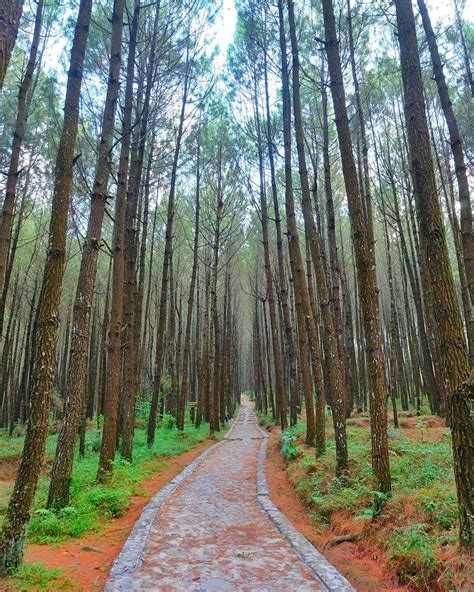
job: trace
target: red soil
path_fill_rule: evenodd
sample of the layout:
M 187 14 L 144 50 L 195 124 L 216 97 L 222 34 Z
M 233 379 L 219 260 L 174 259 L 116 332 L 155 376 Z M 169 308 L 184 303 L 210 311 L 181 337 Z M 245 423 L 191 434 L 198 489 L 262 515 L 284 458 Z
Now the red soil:
M 163 461 L 163 469 L 141 484 L 141 495 L 133 496 L 128 510 L 123 516 L 113 519 L 99 531 L 56 545 L 27 545 L 25 558 L 28 563 L 42 563 L 48 569 L 62 569 L 61 579 L 74 583 L 72 589 L 83 592 L 90 592 L 103 589 L 112 564 L 142 511 L 153 495 L 177 475 L 206 448 L 214 442 L 208 441 L 181 455 Z M 332 516 L 332 528 L 321 533 L 317 532 L 308 509 L 298 496 L 287 475 L 284 460 L 278 449 L 278 430 L 273 430 L 270 435 L 266 464 L 266 471 L 272 500 L 300 532 L 304 534 L 351 583 L 356 589 L 366 592 L 380 592 L 387 589 L 393 592 L 408 592 L 408 588 L 397 585 L 392 575 L 383 568 L 383 554 L 367 540 L 363 545 L 345 541 L 331 548 L 326 545 L 336 535 L 353 533 L 361 523 L 355 524 L 351 517 L 342 512 Z M 413 439 L 435 441 L 442 439 L 446 429 L 441 423 L 430 425 L 428 430 L 417 429 L 418 418 L 406 418 L 404 426 L 406 434 L 413 433 Z M 17 463 L 10 463 L 15 470 L 7 477 L 14 478 Z M 2 465 L 2 474 L 6 467 Z
M 82 592 L 90 592 L 103 589 L 112 564 L 122 547 L 144 507 L 154 495 L 158 491 L 176 476 L 201 453 L 214 442 L 210 440 L 178 456 L 163 460 L 163 470 L 143 482 L 140 487 L 142 495 L 133 496 L 129 507 L 124 515 L 113 519 L 99 531 L 90 533 L 83 537 L 55 545 L 28 545 L 25 554 L 25 561 L 29 563 L 41 563 L 48 569 L 61 569 L 62 573 L 60 578 L 74 583 L 73 589 Z M 52 584 L 51 592 L 57 588 Z
M 20 455 L 15 455 L 13 456 L 0 458 L 0 481 L 7 482 L 14 482 L 18 468 L 19 463 Z
M 287 476 L 284 460 L 278 449 L 278 433 L 275 429 L 270 435 L 266 463 L 266 475 L 270 490 L 270 497 L 275 504 L 301 533 L 324 554 L 327 559 L 349 580 L 356 590 L 367 592 L 380 592 L 384 590 L 389 590 L 393 592 L 408 592 L 408 588 L 398 585 L 382 565 L 383 557 L 379 550 L 360 546 L 351 542 L 344 542 L 332 547 L 327 546 L 328 542 L 336 535 L 354 533 L 354 523 L 351 517 L 343 514 L 333 516 L 332 524 L 337 527 L 336 532 L 329 528 L 322 533 L 317 533 L 309 511 L 299 497 Z

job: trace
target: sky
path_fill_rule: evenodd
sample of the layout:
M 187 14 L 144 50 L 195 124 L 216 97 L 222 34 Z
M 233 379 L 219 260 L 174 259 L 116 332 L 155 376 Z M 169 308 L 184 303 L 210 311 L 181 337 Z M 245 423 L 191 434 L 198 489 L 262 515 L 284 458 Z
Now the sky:
M 216 19 L 215 24 L 210 32 L 218 46 L 219 50 L 216 62 L 216 69 L 221 70 L 225 64 L 228 47 L 232 43 L 236 25 L 237 15 L 234 0 L 222 0 L 222 6 L 220 14 Z M 452 0 L 427 0 L 428 9 L 434 22 L 438 24 L 444 21 L 452 22 L 453 18 L 453 9 Z M 51 47 L 47 57 L 47 62 L 57 64 L 57 58 L 64 50 L 65 41 L 58 38 L 55 44 Z M 463 16 L 466 21 L 474 22 L 474 0 L 465 0 L 465 4 L 463 12 Z
M 232 43 L 235 30 L 237 15 L 234 2 L 233 0 L 223 0 L 223 4 L 220 16 L 216 21 L 214 34 L 219 47 L 219 54 L 216 63 L 216 67 L 220 70 L 224 66 L 229 45 Z
M 232 42 L 235 30 L 237 15 L 234 0 L 222 0 L 222 8 L 220 16 L 217 19 L 212 32 L 219 47 L 219 53 L 216 60 L 216 69 L 221 70 L 225 64 L 227 53 L 227 49 Z M 444 23 L 451 23 L 454 19 L 453 0 L 426 0 L 430 15 L 436 26 Z M 464 20 L 474 23 L 474 0 L 465 0 L 463 15 Z M 458 0 L 459 4 L 463 0 Z M 417 1 L 413 0 L 415 5 Z
M 222 0 L 222 8 L 209 32 L 209 37 L 213 39 L 218 48 L 218 54 L 215 60 L 215 67 L 218 72 L 222 71 L 226 62 L 228 49 L 233 40 L 236 25 L 237 15 L 234 0 Z M 49 46 L 45 58 L 45 63 L 48 68 L 55 70 L 58 78 L 65 84 L 66 80 L 66 66 L 62 69 L 56 67 L 60 56 L 70 56 L 65 52 L 66 40 L 59 35 Z M 454 18 L 453 0 L 426 0 L 430 15 L 436 27 L 444 23 L 449 24 L 453 22 Z M 474 23 L 474 0 L 465 0 L 463 15 L 464 20 Z M 356 2 L 366 2 L 369 0 L 356 0 Z M 416 0 L 412 0 L 415 6 Z M 462 0 L 457 0 L 460 4 Z

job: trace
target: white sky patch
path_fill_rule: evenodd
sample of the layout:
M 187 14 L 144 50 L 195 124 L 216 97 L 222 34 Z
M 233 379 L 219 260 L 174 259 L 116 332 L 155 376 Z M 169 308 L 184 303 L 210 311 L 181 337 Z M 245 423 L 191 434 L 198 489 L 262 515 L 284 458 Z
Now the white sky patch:
M 214 65 L 214 70 L 217 75 L 221 74 L 225 68 L 228 50 L 233 41 L 237 22 L 237 13 L 234 0 L 221 0 L 221 6 L 212 25 L 208 26 L 204 34 L 208 41 L 208 48 L 209 54 L 215 52 Z M 46 71 L 54 76 L 59 83 L 60 93 L 64 96 L 66 86 L 68 63 L 70 56 L 70 42 L 64 34 L 63 28 L 66 18 L 70 17 L 74 18 L 77 13 L 77 6 L 68 5 L 65 10 L 59 22 L 55 24 L 45 52 L 43 64 Z M 453 46 L 445 43 L 446 39 L 445 32 L 448 27 L 453 25 L 455 20 L 453 0 L 426 0 L 429 12 L 436 30 L 441 33 L 439 39 L 440 49 L 448 54 L 453 51 Z M 474 0 L 465 0 L 462 15 L 463 20 L 470 23 L 474 23 Z M 299 0 L 298 4 L 300 8 L 304 5 L 308 6 L 308 0 Z M 413 0 L 415 14 L 417 14 L 416 0 Z M 94 85 L 94 81 L 85 81 L 86 85 L 90 82 Z M 460 5 L 462 0 L 457 0 Z
M 237 18 L 237 14 L 233 0 L 223 0 L 222 5 L 221 13 L 217 16 L 215 24 L 212 32 L 215 37 L 218 49 L 218 54 L 215 61 L 215 64 L 217 71 L 221 71 L 226 62 L 228 49 L 233 40 Z
M 454 5 L 453 0 L 425 0 L 429 11 L 430 17 L 434 23 L 440 25 L 445 24 L 450 24 L 454 22 Z M 464 8 L 462 11 L 463 20 L 470 22 L 474 21 L 474 0 L 466 0 Z M 413 4 L 416 15 L 418 9 L 417 8 L 416 1 Z M 462 5 L 461 4 L 460 0 L 458 0 L 458 6 Z

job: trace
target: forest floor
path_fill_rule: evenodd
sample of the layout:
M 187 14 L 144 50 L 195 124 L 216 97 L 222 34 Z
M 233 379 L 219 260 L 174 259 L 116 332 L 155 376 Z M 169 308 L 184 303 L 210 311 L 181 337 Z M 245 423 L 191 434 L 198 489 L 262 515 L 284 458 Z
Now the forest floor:
M 276 509 L 271 503 L 268 510 L 257 497 L 256 480 L 263 469 L 259 456 L 264 438 L 248 405 L 240 413 L 226 439 L 203 458 L 195 469 L 165 501 L 152 525 L 142 563 L 132 577 L 133 585 L 123 589 L 156 589 L 156 578 L 170 586 L 163 589 L 190 590 L 205 584 L 209 590 L 231 590 L 238 581 L 238 589 L 294 589 L 302 592 L 322 589 L 319 578 L 341 578 L 320 554 L 296 554 L 294 549 L 308 545 L 288 533 L 289 524 L 282 532 L 274 517 Z M 52 520 L 39 501 L 29 535 L 36 543 L 28 545 L 24 565 L 17 575 L 0 585 L 1 591 L 90 591 L 103 589 L 113 562 L 149 499 L 206 448 L 212 442 L 202 441 L 189 451 L 170 458 L 157 457 L 146 462 L 149 477 L 138 481 L 125 509 L 116 516 L 103 516 L 80 536 L 74 538 L 64 532 L 54 535 L 54 529 L 39 525 L 43 519 Z M 50 458 L 47 460 L 38 498 L 43 499 Z M 71 503 L 79 503 L 74 494 Z M 122 473 L 115 486 L 125 477 Z M 13 469 L 8 476 L 15 477 Z
M 456 500 L 453 479 L 449 431 L 440 418 L 431 416 L 411 417 L 402 415 L 399 430 L 389 430 L 394 495 L 385 503 L 381 517 L 372 521 L 371 504 L 375 493 L 371 484 L 369 419 L 361 414 L 348 420 L 351 479 L 348 487 L 342 488 L 334 477 L 334 451 L 332 429 L 328 420 L 327 433 L 328 449 L 324 459 L 315 460 L 313 450 L 304 446 L 304 423 L 282 434 L 266 417 L 261 420 L 270 433 L 266 462 L 266 470 L 271 499 L 301 533 L 318 548 L 357 590 L 403 592 L 414 590 L 426 592 L 464 591 L 474 589 L 472 565 L 459 551 L 457 540 Z M 60 517 L 43 509 L 47 490 L 49 473 L 57 438 L 54 434 L 48 437 L 46 458 L 29 532 L 25 563 L 16 576 L 0 583 L 1 592 L 40 591 L 49 592 L 65 590 L 84 592 L 103 589 L 111 566 L 149 499 L 179 473 L 214 441 L 207 439 L 207 425 L 197 430 L 188 425 L 184 435 L 178 434 L 175 428 L 162 426 L 158 431 L 155 451 L 148 451 L 145 444 L 145 430 L 137 428 L 134 464 L 116 462 L 114 482 L 107 488 L 95 486 L 93 482 L 97 466 L 98 431 L 92 428 L 88 431 L 86 459 L 75 463 L 71 504 Z M 0 434 L 0 521 L 9 498 L 18 465 L 23 437 L 10 438 Z M 352 539 L 333 544 L 341 535 Z
M 393 496 L 385 502 L 381 516 L 372 520 L 372 501 L 377 494 L 371 485 L 369 420 L 365 415 L 348 419 L 349 455 L 351 459 L 351 475 L 349 486 L 345 488 L 334 478 L 335 456 L 332 426 L 327 422 L 328 449 L 324 459 L 314 459 L 314 450 L 305 447 L 303 423 L 283 434 L 266 418 L 261 419 L 271 433 L 267 457 L 267 475 L 272 500 L 298 528 L 357 589 L 366 592 L 415 590 L 426 592 L 466 591 L 474 589 L 473 563 L 464 555 L 460 554 L 457 542 L 457 514 L 449 431 L 440 418 L 432 416 L 413 417 L 401 416 L 399 430 L 390 429 L 389 434 L 393 483 Z M 340 542 L 340 537 L 349 538 Z
M 188 469 L 174 489 L 154 500 L 154 512 L 141 519 L 114 566 L 106 590 L 110 592 L 121 590 L 134 591 L 157 590 L 183 592 L 252 591 L 271 592 L 284 591 L 313 592 L 331 589 L 343 592 L 353 590 L 344 578 L 291 525 L 270 501 L 265 478 L 264 454 L 267 442 L 248 399 L 243 398 L 240 411 L 224 439 L 200 458 L 198 462 Z
M 187 424 L 184 434 L 179 434 L 175 428 L 162 427 L 157 430 L 155 446 L 151 452 L 146 448 L 144 428 L 136 430 L 133 464 L 117 461 L 112 483 L 107 487 L 93 485 L 98 462 L 97 429 L 88 430 L 86 459 L 76 462 L 73 478 L 71 505 L 58 515 L 44 509 L 50 470 L 57 438 L 54 433 L 48 437 L 46 457 L 35 503 L 35 510 L 30 525 L 24 563 L 15 576 L 0 582 L 0 592 L 54 592 L 58 591 L 87 592 L 103 589 L 111 566 L 146 504 L 154 494 L 170 481 L 216 440 L 208 440 L 208 426 L 204 425 L 197 430 Z M 0 434 L 0 522 L 5 511 L 18 467 L 23 437 L 11 438 Z

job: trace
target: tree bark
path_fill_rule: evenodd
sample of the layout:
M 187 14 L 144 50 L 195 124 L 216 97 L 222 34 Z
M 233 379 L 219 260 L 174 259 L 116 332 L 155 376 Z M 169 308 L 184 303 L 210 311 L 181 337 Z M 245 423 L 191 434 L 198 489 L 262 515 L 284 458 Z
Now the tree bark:
M 24 0 L 5 0 L 0 8 L 0 91 L 2 90 L 6 73 L 10 59 L 16 40 L 23 9 Z
M 305 232 L 308 239 L 315 276 L 322 321 L 322 336 L 325 354 L 327 358 L 328 390 L 331 395 L 330 400 L 332 411 L 336 445 L 336 474 L 341 477 L 348 471 L 348 461 L 346 427 L 346 418 L 347 402 L 345 398 L 343 379 L 341 372 L 337 342 L 329 294 L 327 275 L 322 252 L 321 239 L 314 220 L 306 162 L 300 93 L 299 62 L 298 42 L 297 42 L 293 0 L 288 0 L 289 25 L 292 51 L 293 95 L 293 106 L 296 140 L 302 196 L 302 204 Z M 319 418 L 320 422 L 325 420 L 324 416 Z
M 5 198 L 3 204 L 0 225 L 0 293 L 2 300 L 7 296 L 4 290 L 5 279 L 10 246 L 11 235 L 16 199 L 16 190 L 18 178 L 21 172 L 19 168 L 21 152 L 27 118 L 27 98 L 31 86 L 36 65 L 42 25 L 43 10 L 44 0 L 39 0 L 37 5 L 34 30 L 27 66 L 19 88 L 16 118 L 9 166 L 7 174 Z M 2 314 L 2 321 L 0 321 L 0 327 L 3 326 L 4 303 L 0 303 Z M 2 58 L 0 53 L 0 63 Z
M 302 377 L 302 384 L 306 408 L 306 443 L 310 445 L 314 444 L 316 433 L 315 412 L 310 363 L 309 347 L 311 347 L 314 355 L 320 360 L 319 343 L 316 324 L 312 314 L 311 306 L 300 245 L 299 234 L 297 226 L 293 191 L 291 153 L 291 107 L 289 85 L 287 57 L 287 50 L 284 21 L 284 9 L 283 0 L 278 0 L 279 34 L 281 61 L 281 72 L 283 96 L 283 120 L 285 171 L 285 204 L 287 223 L 287 230 L 291 270 L 292 272 L 297 320 L 300 355 L 300 366 Z M 320 431 L 318 435 L 317 451 L 324 447 L 323 435 Z M 322 394 L 322 380 L 320 380 L 318 393 Z M 309 345 L 307 331 L 311 331 L 309 335 Z
M 161 4 L 159 0 L 155 7 L 155 14 L 149 51 L 149 59 L 146 71 L 146 86 L 139 129 L 137 135 L 138 147 L 130 168 L 129 185 L 127 191 L 127 198 L 125 232 L 125 280 L 124 321 L 125 325 L 123 355 L 124 360 L 122 410 L 122 431 L 121 454 L 127 461 L 132 461 L 136 398 L 138 390 L 138 367 L 140 346 L 141 316 L 139 307 L 136 277 L 138 242 L 138 226 L 137 217 L 139 197 L 149 122 L 151 94 L 155 75 L 156 51 L 156 46 Z
M 290 389 L 292 408 L 292 420 L 296 419 L 296 403 L 298 399 L 297 360 L 297 355 L 293 335 L 293 331 L 288 304 L 288 298 L 287 279 L 285 269 L 283 247 L 283 240 L 275 170 L 274 153 L 274 148 L 271 130 L 270 107 L 268 80 L 267 53 L 265 51 L 264 56 L 265 107 L 266 109 L 266 125 L 267 145 L 270 168 L 270 179 L 273 202 L 277 249 L 278 283 L 278 290 L 283 316 L 290 379 L 289 383 Z M 281 407 L 280 409 L 281 417 L 287 417 L 287 408 L 288 398 L 286 392 L 284 392 L 284 398 L 280 403 Z
M 129 50 L 127 61 L 127 67 L 122 128 L 122 139 L 119 162 L 114 224 L 111 293 L 111 305 L 108 335 L 107 381 L 105 387 L 104 416 L 104 422 L 97 477 L 97 482 L 104 483 L 110 480 L 112 474 L 117 442 L 117 422 L 120 387 L 121 383 L 123 331 L 124 269 L 125 265 L 124 256 L 126 200 L 129 168 L 135 62 L 140 11 L 140 0 L 135 0 L 130 29 Z
M 257 136 L 257 147 L 259 163 L 259 189 L 261 216 L 262 236 L 266 285 L 266 297 L 269 307 L 270 325 L 273 359 L 275 374 L 276 400 L 276 410 L 277 420 L 280 424 L 282 430 L 286 429 L 287 425 L 286 408 L 286 398 L 284 382 L 282 358 L 280 344 L 275 305 L 275 298 L 271 265 L 269 242 L 268 215 L 267 201 L 265 193 L 264 180 L 264 169 L 262 139 L 259 108 L 258 101 L 256 73 L 255 72 L 254 87 L 255 117 Z
M 359 80 L 357 74 L 357 69 L 353 35 L 352 16 L 350 0 L 347 0 L 347 13 L 348 29 L 349 53 L 356 106 L 360 135 L 360 143 L 361 159 L 362 163 L 361 172 L 359 179 L 361 191 L 361 195 L 365 209 L 365 214 L 369 240 L 369 249 L 374 250 L 374 236 L 372 206 L 372 200 L 370 187 L 368 147 L 365 120 L 362 105 Z
M 456 22 L 461 40 L 461 44 L 463 51 L 464 62 L 466 73 L 466 81 L 471 94 L 474 98 L 474 78 L 471 67 L 469 51 L 464 32 L 460 9 L 459 8 L 457 0 L 453 0 L 454 7 L 455 11 Z
M 474 241 L 472 212 L 468 179 L 461 137 L 446 81 L 444 71 L 435 36 L 427 8 L 424 0 L 417 0 L 430 52 L 436 84 L 448 130 L 451 149 L 454 163 L 459 195 L 462 247 L 465 270 L 471 303 L 474 303 Z M 468 318 L 465 323 L 473 323 L 472 319 Z
M 221 357 L 221 347 L 220 340 L 221 330 L 217 305 L 217 285 L 219 266 L 219 254 L 221 245 L 222 231 L 221 227 L 224 205 L 222 191 L 222 145 L 218 146 L 218 177 L 217 181 L 215 209 L 216 213 L 214 234 L 212 246 L 212 258 L 210 290 L 210 336 L 209 369 L 209 413 L 210 433 L 211 435 L 220 430 L 219 407 L 220 394 L 219 384 Z
M 124 0 L 115 0 L 112 16 L 112 35 L 107 90 L 102 120 L 102 128 L 100 137 L 87 231 L 83 248 L 73 312 L 71 353 L 69 362 L 63 420 L 53 464 L 47 504 L 48 508 L 61 508 L 68 505 L 74 454 L 74 444 L 84 404 L 86 388 L 87 354 L 89 345 L 90 315 L 97 270 L 97 260 L 101 242 L 102 226 L 106 204 L 109 173 L 109 159 L 112 141 L 118 92 L 121 60 L 121 45 L 123 26 Z
M 384 361 L 382 351 L 380 318 L 374 254 L 370 244 L 370 234 L 364 220 L 363 208 L 359 187 L 350 134 L 336 25 L 332 0 L 323 0 L 323 11 L 326 41 L 325 41 L 331 89 L 345 185 L 347 194 L 352 233 L 352 238 L 356 262 L 359 291 L 359 299 L 362 310 L 369 378 L 372 457 L 372 464 L 379 491 L 387 495 L 391 489 L 387 428 L 387 391 L 385 381 Z
M 184 428 L 186 399 L 189 387 L 189 374 L 191 347 L 191 334 L 193 313 L 194 297 L 196 283 L 198 270 L 199 255 L 200 213 L 200 177 L 201 173 L 200 166 L 200 139 L 198 138 L 196 169 L 195 219 L 195 223 L 193 249 L 193 258 L 191 276 L 187 306 L 187 312 L 185 334 L 183 353 L 183 365 L 182 378 L 178 400 L 177 425 L 178 429 L 183 430 Z
M 449 258 L 441 209 L 438 196 L 424 101 L 422 77 L 416 34 L 415 22 L 411 0 L 395 0 L 405 105 L 405 116 L 421 245 L 427 277 L 431 291 L 437 338 L 439 345 L 442 378 L 445 390 L 445 398 L 453 436 L 453 451 L 455 475 L 457 487 L 460 524 L 460 541 L 463 546 L 472 548 L 474 473 L 472 466 L 473 451 L 472 440 L 466 440 L 464 434 L 473 434 L 473 420 L 466 404 L 458 405 L 460 388 L 469 375 L 469 369 L 462 324 Z
M 155 363 L 155 372 L 152 398 L 147 430 L 147 440 L 148 446 L 152 446 L 154 442 L 159 398 L 162 376 L 164 348 L 164 336 L 166 324 L 169 271 L 169 264 L 172 250 L 173 226 L 175 211 L 175 198 L 177 171 L 184 126 L 185 112 L 187 101 L 190 70 L 189 55 L 189 47 L 186 51 L 186 66 L 180 118 L 173 160 L 170 189 L 168 201 L 165 244 L 165 249 L 163 262 L 158 325 L 157 330 L 157 341 Z
M 28 395 L 30 409 L 24 445 L 14 489 L 6 513 L 0 540 L 0 575 L 4 575 L 7 570 L 20 564 L 22 560 L 27 526 L 44 456 L 55 364 L 55 354 L 59 325 L 59 311 L 62 279 L 64 274 L 68 210 L 70 201 L 75 147 L 79 116 L 79 104 L 82 80 L 84 59 L 88 37 L 92 0 L 81 0 L 73 40 L 66 92 L 63 125 L 57 155 L 47 254 L 37 315 L 37 323 L 33 353 L 33 366 Z

